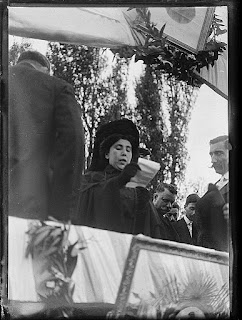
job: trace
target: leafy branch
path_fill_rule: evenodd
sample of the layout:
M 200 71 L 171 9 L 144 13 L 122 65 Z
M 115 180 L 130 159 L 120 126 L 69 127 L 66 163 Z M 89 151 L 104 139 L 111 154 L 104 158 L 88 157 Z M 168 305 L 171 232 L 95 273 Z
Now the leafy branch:
M 164 35 L 165 23 L 159 31 L 151 19 L 151 12 L 146 8 L 129 8 L 129 10 L 135 9 L 138 15 L 137 21 L 133 27 L 134 29 L 145 37 L 145 42 L 143 46 L 130 47 L 126 46 L 116 50 L 112 50 L 114 54 L 118 54 L 122 57 L 129 58 L 135 55 L 135 61 L 143 61 L 145 65 L 152 66 L 153 70 L 168 74 L 169 78 L 174 76 L 178 81 L 184 81 L 195 87 L 200 87 L 201 83 L 194 74 L 194 71 L 199 72 L 201 68 L 205 67 L 212 66 L 219 56 L 226 48 L 226 43 L 218 41 L 218 37 L 228 31 L 222 28 L 225 26 L 215 13 L 209 32 L 209 36 L 204 50 L 200 51 L 196 54 L 186 52 L 176 47 L 170 43 Z
M 66 225 L 65 224 L 58 226 L 59 225 L 51 226 L 42 221 L 32 223 L 27 232 L 29 239 L 25 255 L 27 257 L 31 255 L 34 262 L 38 265 L 37 270 L 45 270 L 46 275 L 39 285 L 37 285 L 36 289 L 42 301 L 51 306 L 59 306 L 58 311 L 61 316 L 71 316 L 73 312 L 72 308 L 73 298 L 72 298 L 75 286 L 71 277 L 76 267 L 78 251 L 86 248 L 86 246 L 77 241 L 73 244 L 69 243 L 68 237 L 70 229 L 70 224 Z

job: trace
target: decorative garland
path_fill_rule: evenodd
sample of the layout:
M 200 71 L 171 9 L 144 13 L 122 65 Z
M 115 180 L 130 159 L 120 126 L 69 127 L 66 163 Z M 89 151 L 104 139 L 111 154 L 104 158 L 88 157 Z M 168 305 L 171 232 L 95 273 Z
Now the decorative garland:
M 130 58 L 135 54 L 135 61 L 141 60 L 147 65 L 151 66 L 156 71 L 160 71 L 174 77 L 179 81 L 184 81 L 193 86 L 200 87 L 202 83 L 198 80 L 194 74 L 194 70 L 198 72 L 206 65 L 207 69 L 209 65 L 213 66 L 219 55 L 221 53 L 226 49 L 226 43 L 217 41 L 217 37 L 227 31 L 226 29 L 222 29 L 224 26 L 221 19 L 215 14 L 211 25 L 205 49 L 206 50 L 200 51 L 196 54 L 188 53 L 177 48 L 169 43 L 163 35 L 165 27 L 165 23 L 159 31 L 150 20 L 151 18 L 151 12 L 146 8 L 129 8 L 129 10 L 135 9 L 138 15 L 138 23 L 132 27 L 146 38 L 144 46 L 129 47 L 129 46 L 111 50 L 115 54 L 119 53 L 120 57 Z
M 57 313 L 62 317 L 68 317 L 73 315 L 74 309 L 72 308 L 73 302 L 73 298 L 72 298 L 75 286 L 71 277 L 76 266 L 78 250 L 87 248 L 84 245 L 77 249 L 77 242 L 70 244 L 68 240 L 68 237 L 70 229 L 70 224 L 57 226 L 49 225 L 42 221 L 36 222 L 31 224 L 27 232 L 29 239 L 26 251 L 26 258 L 31 254 L 33 261 L 33 267 L 35 276 L 36 290 L 41 300 L 50 306 L 50 310 L 47 309 L 51 316 L 51 307 L 57 307 L 57 310 L 53 310 L 56 317 Z

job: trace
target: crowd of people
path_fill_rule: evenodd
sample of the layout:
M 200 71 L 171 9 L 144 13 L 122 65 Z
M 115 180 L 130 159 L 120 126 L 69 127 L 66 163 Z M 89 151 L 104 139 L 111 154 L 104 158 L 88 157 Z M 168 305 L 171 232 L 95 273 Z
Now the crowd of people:
M 177 202 L 177 187 L 162 181 L 152 195 L 145 186 L 128 187 L 127 184 L 141 169 L 137 161 L 141 155 L 150 158 L 150 153 L 139 146 L 139 133 L 136 126 L 131 120 L 121 119 L 104 124 L 97 130 L 91 164 L 84 174 L 84 138 L 82 118 L 72 87 L 66 82 L 50 75 L 50 64 L 46 57 L 35 51 L 27 51 L 21 54 L 16 65 L 10 68 L 9 79 L 9 215 L 31 219 L 47 220 L 51 216 L 61 221 L 70 221 L 74 224 L 132 234 L 143 234 L 153 238 L 180 242 L 225 251 L 229 249 L 229 183 L 228 166 L 230 145 L 227 136 L 220 136 L 210 141 L 210 153 L 212 165 L 221 178 L 217 183 L 208 185 L 208 190 L 201 198 L 196 194 L 187 195 L 183 213 Z

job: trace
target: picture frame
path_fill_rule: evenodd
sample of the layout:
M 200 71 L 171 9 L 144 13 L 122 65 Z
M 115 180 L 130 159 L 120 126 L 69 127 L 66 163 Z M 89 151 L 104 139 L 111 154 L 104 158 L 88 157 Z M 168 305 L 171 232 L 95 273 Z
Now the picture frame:
M 191 316 L 191 312 L 194 316 L 204 317 L 207 315 L 228 315 L 230 311 L 229 272 L 229 254 L 205 248 L 169 241 L 151 239 L 142 235 L 133 237 L 123 274 L 116 301 L 114 315 L 116 317 L 131 316 L 145 318 L 152 318 L 182 315 Z
M 207 38 L 211 22 L 215 11 L 215 7 L 171 7 L 167 8 L 151 8 L 150 10 L 152 19 L 157 22 L 156 28 L 161 29 L 165 23 L 164 35 L 170 43 L 172 43 L 181 48 L 187 51 L 195 54 L 205 49 L 205 42 Z

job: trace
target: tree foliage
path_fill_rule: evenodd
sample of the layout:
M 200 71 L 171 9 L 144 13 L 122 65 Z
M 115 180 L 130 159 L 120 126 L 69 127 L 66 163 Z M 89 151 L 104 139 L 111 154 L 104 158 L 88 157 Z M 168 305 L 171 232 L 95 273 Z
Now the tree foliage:
M 152 184 L 156 186 L 158 182 L 164 180 L 166 166 L 163 160 L 165 158 L 166 150 L 166 144 L 168 133 L 163 110 L 161 106 L 162 104 L 160 92 L 158 85 L 157 79 L 154 72 L 152 71 L 152 67 L 147 66 L 144 75 L 142 75 L 139 82 L 137 82 L 135 92 L 137 100 L 136 112 L 135 110 L 137 125 L 140 132 L 140 140 L 142 145 L 150 151 L 151 155 L 151 160 L 155 161 L 161 164 L 161 168 L 158 174 L 157 174 Z
M 197 89 L 183 81 L 179 81 L 173 77 L 168 77 L 167 75 L 163 75 L 161 79 L 165 79 L 167 84 L 165 92 L 169 114 L 170 132 L 167 143 L 167 147 L 168 151 L 167 153 L 166 162 L 170 170 L 170 177 L 171 183 L 175 184 L 179 184 L 183 180 L 185 172 L 188 156 L 186 145 L 188 133 L 188 126 L 190 119 L 191 115 L 191 111 L 195 103 L 197 96 Z
M 90 163 L 96 131 L 99 125 L 125 116 L 134 119 L 140 131 L 140 140 L 143 145 L 150 150 L 153 160 L 161 164 L 161 169 L 153 182 L 151 189 L 155 187 L 159 181 L 167 181 L 178 184 L 184 176 L 187 158 L 185 145 L 187 137 L 187 129 L 191 108 L 195 100 L 194 88 L 185 83 L 168 76 L 147 65 L 145 72 L 136 88 L 137 106 L 135 111 L 130 107 L 127 97 L 129 61 L 116 55 L 111 68 L 101 49 L 66 44 L 50 43 L 49 58 L 53 66 L 53 72 L 55 76 L 62 78 L 71 84 L 74 88 L 76 97 L 82 112 L 86 138 L 86 168 Z
M 111 72 L 110 73 L 106 80 L 109 84 L 110 91 L 109 94 L 110 101 L 108 109 L 104 116 L 100 120 L 100 125 L 108 121 L 112 121 L 117 120 L 123 117 L 128 117 L 132 116 L 131 106 L 129 105 L 127 96 L 128 86 L 129 59 L 121 58 L 117 55 L 117 56 L 113 57 L 112 63 L 113 63 Z
M 136 91 L 137 105 L 135 110 L 129 105 L 127 96 L 128 86 L 129 59 L 122 58 L 117 55 L 111 60 L 107 58 L 102 49 L 90 48 L 85 46 L 55 43 L 49 43 L 48 57 L 52 65 L 53 75 L 63 79 L 72 85 L 81 110 L 85 129 L 86 153 L 86 168 L 90 163 L 96 131 L 99 125 L 109 121 L 116 120 L 124 116 L 132 119 L 136 122 L 140 132 L 140 141 L 151 153 L 151 159 L 161 164 L 161 169 L 152 183 L 151 189 L 155 188 L 159 181 L 169 181 L 177 185 L 182 179 L 186 168 L 187 156 L 185 145 L 187 137 L 187 127 L 192 106 L 195 100 L 195 91 L 192 86 L 158 70 L 153 66 L 146 65 L 145 73 L 137 84 Z M 30 44 L 25 42 L 19 45 L 15 43 L 10 50 L 10 61 L 13 65 L 22 51 L 32 48 Z
M 31 50 L 32 48 L 31 42 L 30 44 L 27 39 L 22 39 L 24 40 L 20 43 L 14 41 L 9 50 L 9 63 L 11 66 L 16 64 L 19 57 L 21 53 L 22 53 L 27 50 Z
M 120 59 L 108 72 L 108 58 L 103 49 L 86 47 L 82 45 L 75 45 L 54 43 L 50 43 L 48 57 L 52 64 L 53 68 L 53 74 L 58 77 L 63 79 L 71 84 L 74 89 L 76 98 L 79 104 L 82 114 L 85 132 L 86 150 L 86 168 L 90 163 L 94 142 L 95 134 L 99 125 L 108 121 L 118 119 L 125 114 L 127 108 L 126 89 L 126 80 L 128 64 L 126 63 L 126 59 Z
M 136 87 L 137 107 L 136 113 L 138 125 L 140 130 L 141 141 L 144 145 L 151 153 L 151 160 L 161 163 L 161 168 L 150 186 L 151 190 L 154 190 L 160 181 L 167 181 L 178 186 L 184 177 L 185 170 L 188 157 L 186 148 L 188 125 L 190 118 L 192 108 L 195 102 L 197 90 L 193 87 L 184 82 L 176 80 L 175 77 L 171 77 L 155 70 L 150 66 L 146 66 L 145 72 Z
M 183 181 L 181 185 L 180 186 L 178 195 L 176 201 L 183 207 L 185 204 L 186 198 L 189 194 L 196 193 L 201 197 L 205 194 L 208 188 L 208 185 L 203 177 L 198 177 L 194 180 L 193 178 L 192 180 L 190 179 L 187 181 Z

